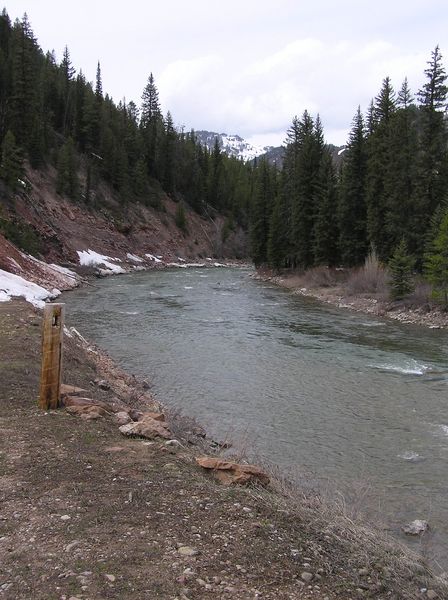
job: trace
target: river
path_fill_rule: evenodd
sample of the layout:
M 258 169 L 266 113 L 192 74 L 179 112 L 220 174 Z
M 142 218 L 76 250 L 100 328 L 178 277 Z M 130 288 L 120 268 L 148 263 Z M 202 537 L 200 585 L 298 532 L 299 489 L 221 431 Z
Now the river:
M 299 475 L 302 480 L 313 481 L 328 489 L 342 488 L 352 502 L 362 504 L 367 512 L 380 514 L 393 533 L 405 540 L 400 526 L 415 519 L 428 519 L 432 530 L 425 543 L 427 553 L 436 555 L 441 567 L 448 570 L 448 332 L 383 320 L 331 307 L 250 278 L 249 269 L 195 268 L 136 273 L 98 280 L 92 287 L 85 287 L 66 294 L 67 322 L 109 352 L 127 371 L 151 380 L 152 392 L 165 404 L 177 406 L 185 413 L 196 417 L 216 439 L 235 438 L 253 452 Z M 420 541 L 405 539 L 418 551 Z

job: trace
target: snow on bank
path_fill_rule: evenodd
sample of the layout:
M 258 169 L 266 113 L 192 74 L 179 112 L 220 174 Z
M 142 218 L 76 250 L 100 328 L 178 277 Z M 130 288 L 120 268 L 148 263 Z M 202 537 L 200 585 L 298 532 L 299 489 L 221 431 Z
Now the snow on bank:
M 140 263 L 144 262 L 143 259 L 133 254 L 129 253 L 126 254 L 128 255 L 126 255 L 128 259 L 129 260 L 136 263 Z M 115 260 L 117 260 L 116 258 Z
M 51 292 L 48 290 L 17 275 L 1 270 L 0 271 L 0 302 L 8 301 L 13 297 L 22 297 L 36 307 L 41 308 L 44 306 L 46 300 L 55 298 L 60 295 L 61 291 L 55 288 Z
M 121 262 L 120 259 L 102 255 L 90 249 L 85 251 L 77 251 L 79 258 L 80 266 L 99 267 L 104 267 L 103 269 L 99 269 L 102 274 L 119 274 L 127 272 L 123 268 L 109 261 Z
M 162 263 L 161 256 L 157 256 L 150 254 L 145 254 L 145 256 L 156 263 Z

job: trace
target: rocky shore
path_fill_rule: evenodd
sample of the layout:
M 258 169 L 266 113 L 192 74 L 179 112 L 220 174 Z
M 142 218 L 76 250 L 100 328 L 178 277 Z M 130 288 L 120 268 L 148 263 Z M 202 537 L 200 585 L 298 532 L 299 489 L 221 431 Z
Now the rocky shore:
M 340 308 L 384 318 L 389 318 L 403 323 L 420 325 L 435 329 L 448 328 L 448 312 L 432 306 L 429 311 L 428 306 L 412 307 L 402 302 L 392 302 L 381 297 L 375 297 L 371 294 L 351 294 L 343 285 L 333 286 L 321 286 L 303 287 L 302 278 L 294 274 L 276 275 L 268 271 L 256 271 L 253 276 L 257 280 L 268 282 L 290 290 L 295 294 L 316 299 L 321 302 Z

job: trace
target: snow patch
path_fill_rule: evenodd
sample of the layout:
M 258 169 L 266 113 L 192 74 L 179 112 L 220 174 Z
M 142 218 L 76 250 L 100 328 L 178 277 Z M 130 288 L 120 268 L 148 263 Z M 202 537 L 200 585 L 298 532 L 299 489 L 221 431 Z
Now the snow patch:
M 23 271 L 22 267 L 11 257 L 8 257 L 8 259 L 13 266 L 19 271 Z
M 137 256 L 130 253 L 126 253 L 128 254 L 126 255 L 129 260 L 133 262 L 140 263 L 144 262 L 143 259 Z
M 161 258 L 162 258 L 161 256 L 157 256 L 150 254 L 145 254 L 145 256 L 156 263 L 160 263 L 162 262 Z
M 46 299 L 53 299 L 61 294 L 60 290 L 54 288 L 52 292 L 32 282 L 28 281 L 22 277 L 2 270 L 0 270 L 0 301 L 4 302 L 9 300 L 13 297 L 22 297 L 36 307 L 43 308 Z
M 106 268 L 100 270 L 100 274 L 118 274 L 127 272 L 123 268 L 109 261 L 114 261 L 121 262 L 119 258 L 115 258 L 103 255 L 102 255 L 90 249 L 85 251 L 76 251 L 79 257 L 79 261 L 81 266 L 99 267 L 102 266 Z
M 53 263 L 48 265 L 50 267 L 60 273 L 67 276 L 77 279 L 79 278 L 77 274 L 73 271 L 69 269 Z

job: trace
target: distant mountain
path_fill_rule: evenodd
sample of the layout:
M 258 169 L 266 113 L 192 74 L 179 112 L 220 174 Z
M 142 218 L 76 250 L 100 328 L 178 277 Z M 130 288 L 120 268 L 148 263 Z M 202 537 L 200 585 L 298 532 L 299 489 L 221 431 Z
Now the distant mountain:
M 273 149 L 273 146 L 256 146 L 250 143 L 243 138 L 237 135 L 230 135 L 226 133 L 219 133 L 202 130 L 200 131 L 195 131 L 195 135 L 200 144 L 212 151 L 217 138 L 220 148 L 229 156 L 233 156 L 241 159 L 245 161 L 249 161 L 254 159 L 259 156 L 263 155 Z
M 254 146 L 238 135 L 232 135 L 201 130 L 202 131 L 195 131 L 195 135 L 200 144 L 212 151 L 217 138 L 220 148 L 229 156 L 233 156 L 241 159 L 245 161 L 252 161 L 260 157 L 265 157 L 270 164 L 275 164 L 280 170 L 283 164 L 283 159 L 285 147 L 283 146 L 276 147 L 272 146 Z M 340 166 L 345 146 L 336 146 L 332 144 L 328 144 L 336 169 Z

